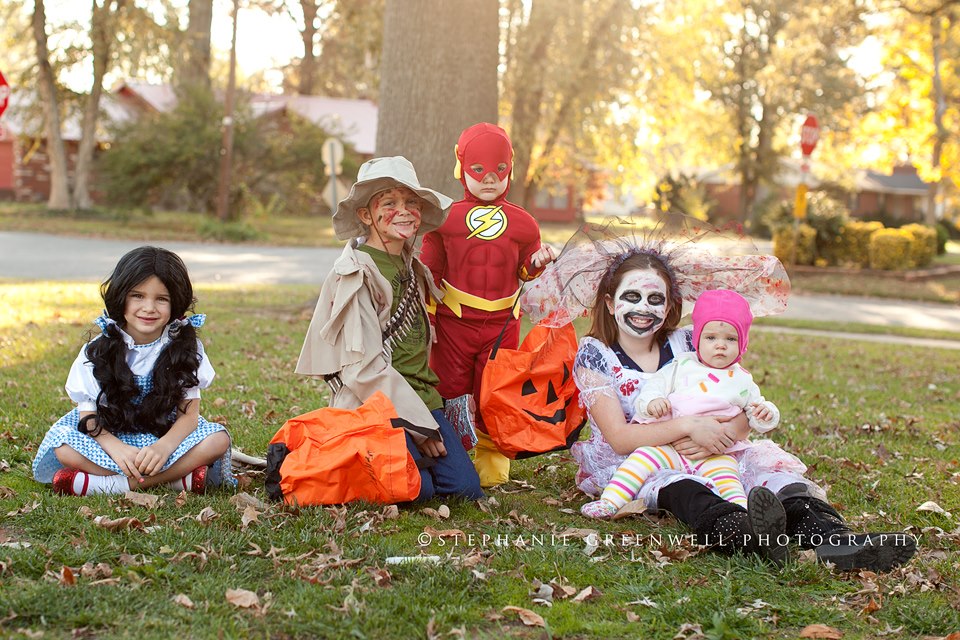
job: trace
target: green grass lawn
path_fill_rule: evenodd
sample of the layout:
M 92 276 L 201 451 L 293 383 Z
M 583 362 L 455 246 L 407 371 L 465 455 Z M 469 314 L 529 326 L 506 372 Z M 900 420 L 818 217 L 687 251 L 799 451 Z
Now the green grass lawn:
M 751 557 L 728 557 L 692 547 L 676 521 L 635 518 L 612 522 L 586 521 L 577 511 L 586 498 L 573 487 L 574 465 L 566 453 L 515 462 L 512 481 L 478 505 L 449 501 L 449 519 L 422 508 L 391 509 L 374 505 L 286 510 L 271 504 L 247 509 L 230 493 L 188 497 L 182 503 L 172 491 L 152 490 L 160 502 L 149 508 L 119 497 L 65 498 L 32 481 L 29 464 L 46 429 L 71 406 L 62 385 L 100 305 L 94 285 L 69 283 L 5 283 L 0 292 L 0 636 L 111 638 L 117 637 L 532 638 L 796 638 L 807 625 L 829 625 L 851 638 L 942 636 L 960 630 L 960 563 L 958 431 L 960 424 L 960 353 L 757 332 L 746 362 L 767 397 L 779 405 L 784 421 L 772 437 L 805 460 L 810 476 L 827 487 L 837 507 L 861 530 L 908 530 L 921 538 L 919 555 L 905 568 L 881 575 L 835 572 L 804 557 L 778 573 Z M 259 455 L 285 419 L 324 404 L 324 385 L 292 374 L 315 298 L 315 287 L 203 287 L 198 288 L 199 311 L 210 315 L 202 337 L 219 375 L 204 397 L 203 414 L 227 425 L 240 449 Z M 386 565 L 387 556 L 439 555 L 439 564 Z M 259 473 L 243 474 L 241 491 L 266 502 Z M 226 594 L 233 588 L 256 593 L 254 606 L 232 605 Z M 516 609 L 530 610 L 542 617 L 545 627 L 523 625 Z M 552 606 L 533 602 L 542 585 L 552 585 Z M 582 537 L 591 528 L 602 543 L 591 553 Z M 932 500 L 954 515 L 916 510 Z

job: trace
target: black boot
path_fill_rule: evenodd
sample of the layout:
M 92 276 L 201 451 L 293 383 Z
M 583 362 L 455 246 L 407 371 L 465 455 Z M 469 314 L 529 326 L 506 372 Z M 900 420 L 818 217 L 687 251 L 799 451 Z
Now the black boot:
M 661 490 L 661 506 L 665 508 L 663 497 L 665 491 L 674 487 L 674 492 L 668 493 L 667 505 L 676 501 L 680 493 L 688 493 L 694 504 L 707 506 L 694 515 L 689 508 L 680 508 L 681 513 L 692 519 L 689 523 L 693 528 L 698 544 L 711 546 L 720 551 L 731 552 L 737 551 L 755 553 L 769 560 L 780 567 L 789 559 L 784 534 L 785 517 L 781 506 L 772 493 L 763 488 L 759 493 L 751 492 L 748 509 L 724 500 L 702 485 L 693 481 L 700 489 L 691 486 L 683 487 L 680 492 L 674 486 L 686 481 L 682 481 Z
M 802 548 L 815 549 L 818 560 L 832 563 L 839 569 L 868 569 L 874 571 L 886 571 L 909 561 L 916 552 L 916 542 L 913 536 L 903 533 L 854 533 L 839 513 L 828 503 L 812 497 L 793 497 L 782 500 L 787 516 L 787 532 Z

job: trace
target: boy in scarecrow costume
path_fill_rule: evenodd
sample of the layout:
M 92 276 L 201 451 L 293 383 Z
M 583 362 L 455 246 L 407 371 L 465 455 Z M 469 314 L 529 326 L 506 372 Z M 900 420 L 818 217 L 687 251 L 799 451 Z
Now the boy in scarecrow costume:
M 521 283 L 536 278 L 554 257 L 552 248 L 541 244 L 538 223 L 522 208 L 506 201 L 513 164 L 512 144 L 505 131 L 494 124 L 480 123 L 463 130 L 455 149 L 456 159 L 455 177 L 464 185 L 464 198 L 452 205 L 447 220 L 439 229 L 425 235 L 421 254 L 443 296 L 435 311 L 436 343 L 432 352 L 431 366 L 440 379 L 438 390 L 449 402 L 473 397 L 475 404 L 479 401 L 482 372 L 494 343 L 506 324 L 501 346 L 510 350 L 518 347 L 520 329 L 516 299 Z M 475 416 L 478 434 L 474 462 L 483 487 L 495 486 L 509 480 L 509 459 L 502 455 L 487 435 L 480 413 Z
M 426 456 L 433 461 L 422 468 L 420 501 L 436 495 L 456 495 L 475 500 L 483 496 L 476 473 L 464 448 L 442 411 L 442 399 L 436 388 L 437 378 L 428 366 L 431 341 L 424 293 L 433 286 L 426 269 L 412 254 L 417 235 L 442 225 L 451 199 L 420 184 L 413 166 L 406 158 L 398 156 L 372 159 L 361 165 L 357 180 L 332 217 L 337 238 L 348 241 L 323 284 L 295 372 L 324 378 L 331 388 L 330 408 L 356 409 L 378 391 L 386 394 L 404 424 L 408 449 L 415 462 Z

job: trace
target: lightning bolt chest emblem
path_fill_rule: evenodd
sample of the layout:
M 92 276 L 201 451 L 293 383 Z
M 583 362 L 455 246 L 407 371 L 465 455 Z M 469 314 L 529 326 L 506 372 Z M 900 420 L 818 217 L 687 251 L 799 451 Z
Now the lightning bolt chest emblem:
M 502 206 L 481 205 L 474 207 L 467 212 L 465 220 L 470 232 L 466 239 L 477 237 L 483 240 L 494 240 L 503 234 L 507 228 L 507 218 Z

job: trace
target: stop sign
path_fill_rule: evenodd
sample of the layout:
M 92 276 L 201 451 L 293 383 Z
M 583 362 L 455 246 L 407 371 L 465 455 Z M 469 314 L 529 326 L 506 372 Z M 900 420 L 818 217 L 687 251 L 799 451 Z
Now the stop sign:
M 808 115 L 802 126 L 801 133 L 801 148 L 804 156 L 809 156 L 814 149 L 819 139 L 819 126 L 816 118 L 812 113 Z
M 8 84 L 1 71 L 0 74 L 0 115 L 2 115 L 8 105 L 10 89 Z

